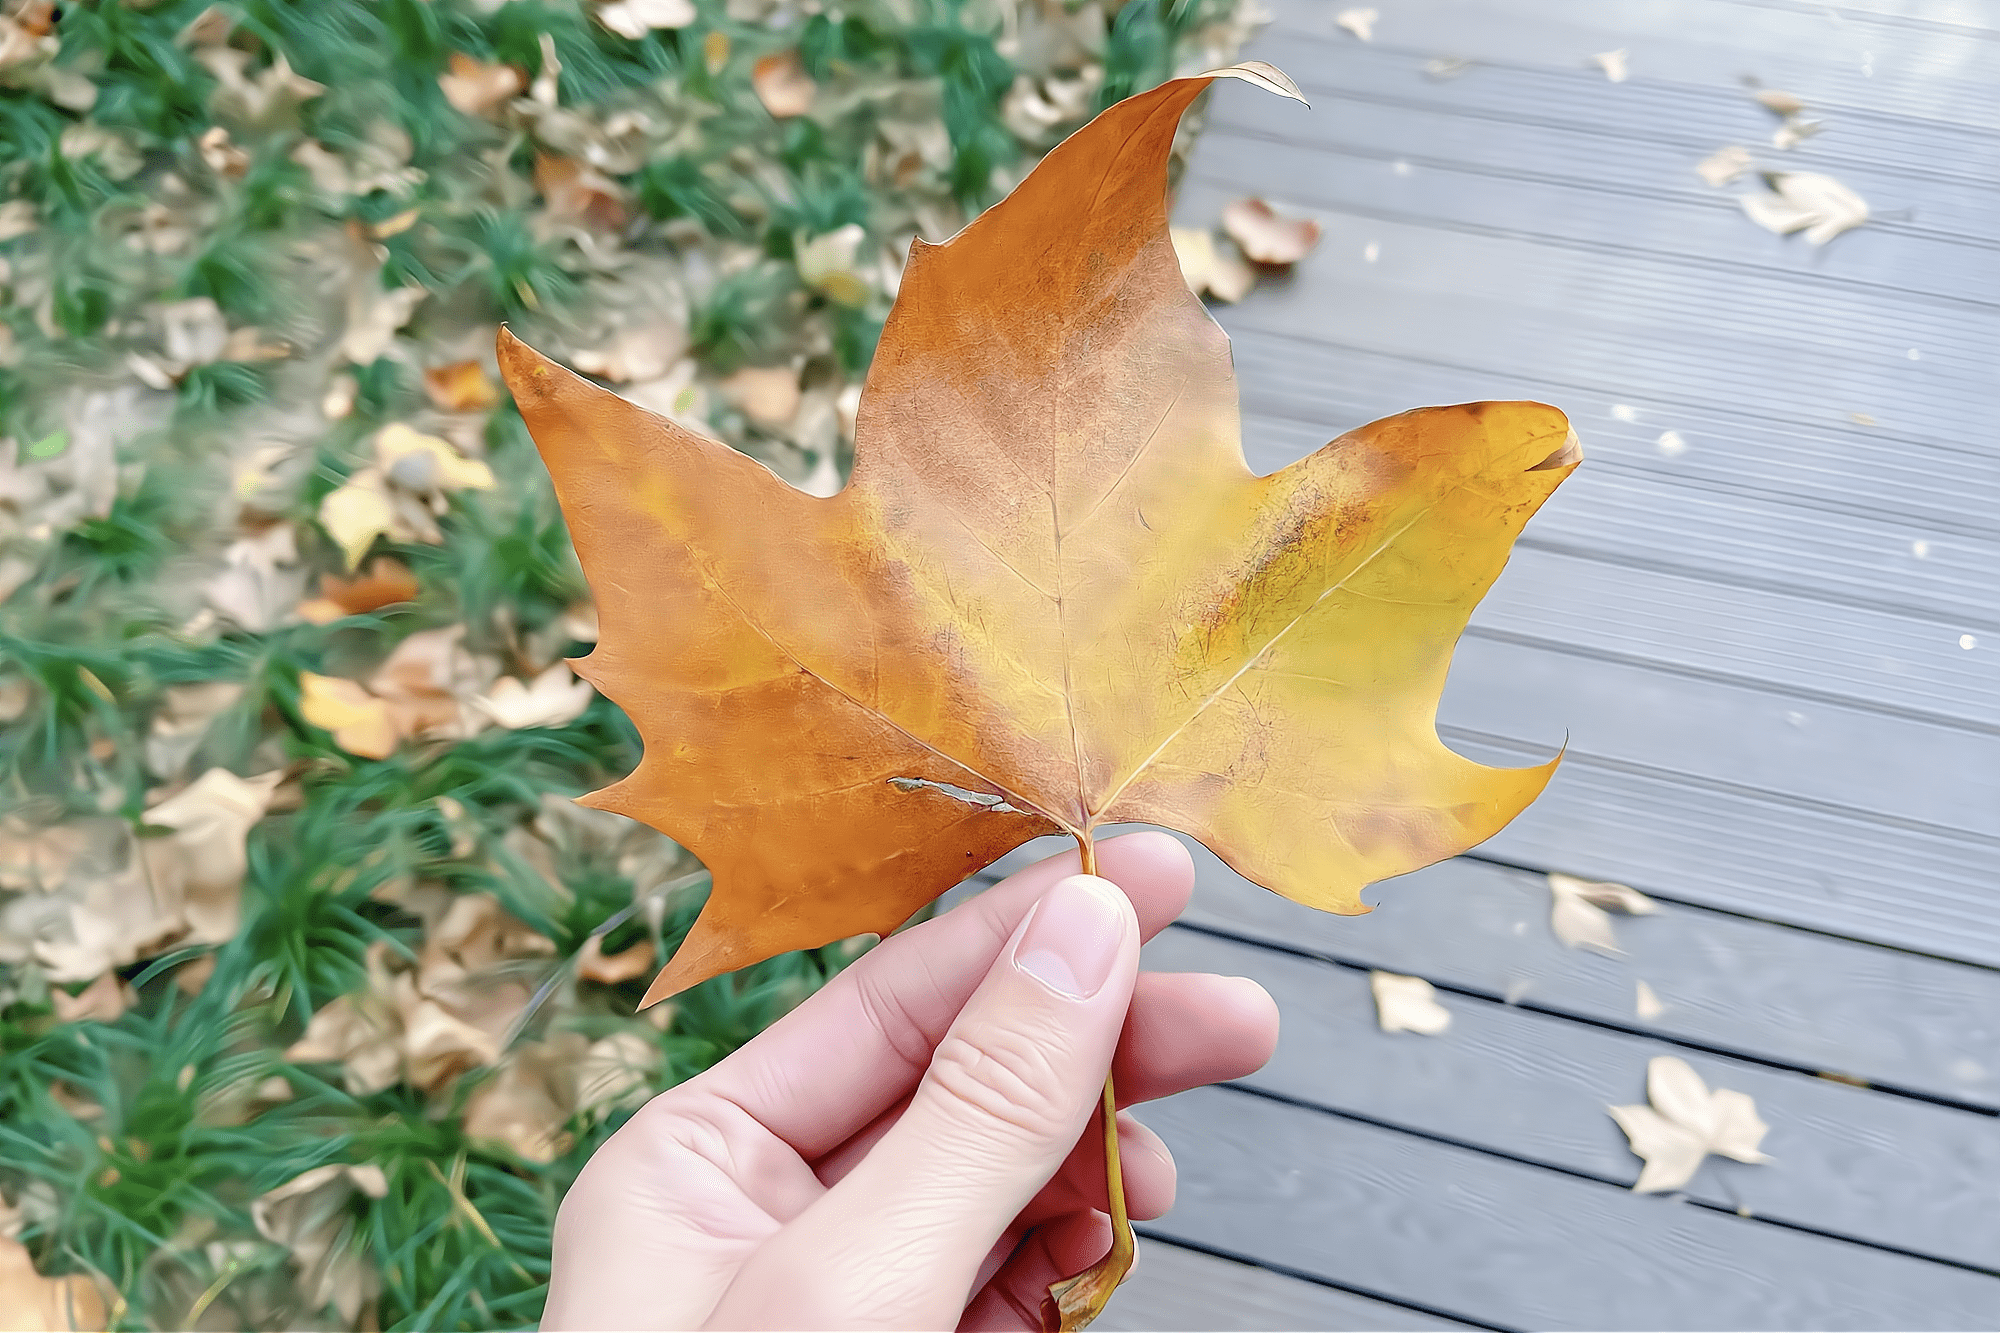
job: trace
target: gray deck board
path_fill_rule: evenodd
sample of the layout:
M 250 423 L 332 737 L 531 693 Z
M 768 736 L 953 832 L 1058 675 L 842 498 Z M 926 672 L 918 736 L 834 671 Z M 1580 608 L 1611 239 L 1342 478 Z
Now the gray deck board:
M 1274 1061 L 1243 1084 L 1629 1187 L 1641 1166 L 1604 1107 L 1645 1100 L 1646 1061 L 1662 1054 L 1686 1058 L 1709 1085 L 1749 1093 L 1772 1128 L 1763 1145 L 1774 1161 L 1759 1167 L 1710 1157 L 1687 1188 L 1689 1196 L 1719 1207 L 2000 1272 L 2000 1118 L 1864 1090 L 1813 1076 L 1687 1051 L 1652 1037 L 1587 1025 L 1491 999 L 1446 994 L 1453 1025 L 1437 1037 L 1383 1033 L 1377 1026 L 1368 973 L 1175 928 L 1149 945 L 1148 965 L 1166 971 L 1212 971 L 1255 978 L 1278 1000 L 1286 1024 Z
M 1468 1325 L 1171 1243 L 1150 1240 L 1142 1245 L 1136 1279 L 1120 1289 L 1107 1310 L 1091 1327 L 1106 1330 L 1204 1330 L 1239 1327 L 1266 1330 L 1456 1330 Z
M 1963 0 L 1383 0 L 1371 43 L 1341 33 L 1321 0 L 1270 0 L 1276 21 L 1247 51 L 1292 73 L 1317 109 L 1221 85 L 1175 202 L 1178 225 L 1210 225 L 1228 200 L 1251 193 L 1322 221 L 1325 239 L 1294 273 L 1215 313 L 1235 345 L 1248 462 L 1267 473 L 1362 423 L 1426 403 L 1527 396 L 1561 406 L 1578 426 L 1588 461 L 1535 519 L 1457 652 L 1438 727 L 1453 748 L 1491 763 L 1535 763 L 1568 739 L 1566 763 L 1538 803 L 1476 853 L 1371 890 L 1372 916 L 1328 918 L 1248 885 L 1202 848 L 1188 922 L 1150 947 L 1155 964 L 1247 972 L 1278 993 L 1289 1026 L 1276 1062 L 1242 1088 L 1189 1094 L 1148 1113 L 1180 1157 L 1184 1187 L 1161 1235 L 1466 1322 L 1506 1328 L 1955 1328 L 2000 1320 L 2000 705 L 2000 3 Z M 1637 1164 L 1602 1107 L 1641 1096 L 1645 1059 L 1662 1052 L 1758 1099 L 1775 1162 L 1705 1166 L 1682 1202 L 1630 1194 Z M 1821 249 L 1756 228 L 1733 199 L 1754 182 L 1710 190 L 1693 166 L 1725 144 L 1748 145 L 1766 168 L 1830 172 L 1870 200 L 1872 221 Z M 1549 870 L 1627 882 L 1663 899 L 1656 916 L 1619 920 L 1620 957 L 1564 950 L 1547 929 Z M 1374 1028 L 1366 968 L 1428 977 L 1456 1016 L 1444 1037 L 1385 1036 Z M 1254 1327 L 1258 1316 L 1199 1296 L 1267 1278 L 1208 1259 L 1167 1277 L 1154 1309 L 1217 1310 L 1208 1322 Z M 1748 81 L 1799 93 L 1826 132 L 1788 153 L 1769 146 L 1776 120 L 1749 99 Z M 1633 76 L 1612 85 L 1589 57 L 1622 47 Z M 1651 1021 L 1633 1011 L 1639 979 L 1668 1006 Z M 1467 58 L 1455 78 L 1426 77 L 1426 61 Z
M 1144 1117 L 1174 1151 L 1182 1169 L 1178 1205 L 1154 1230 L 1199 1244 L 1248 1250 L 1290 1267 L 1493 1325 L 1547 1329 L 1990 1329 L 2000 1302 L 2000 1279 L 1583 1179 L 1426 1138 L 1224 1089 L 1203 1089 L 1154 1105 Z

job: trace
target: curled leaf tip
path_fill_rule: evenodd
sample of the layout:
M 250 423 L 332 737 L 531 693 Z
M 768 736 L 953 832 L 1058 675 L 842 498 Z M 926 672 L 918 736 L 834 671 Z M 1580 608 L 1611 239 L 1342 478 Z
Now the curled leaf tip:
M 1297 101 L 1310 108 L 1310 104 L 1292 79 L 1275 66 L 1263 61 L 1252 60 L 1204 71 L 1192 77 L 1208 79 L 1229 78 L 1241 80 L 1268 91 Z

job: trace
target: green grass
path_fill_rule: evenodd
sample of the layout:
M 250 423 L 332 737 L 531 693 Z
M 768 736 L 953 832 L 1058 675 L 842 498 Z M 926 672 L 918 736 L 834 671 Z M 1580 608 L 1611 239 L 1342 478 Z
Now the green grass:
M 466 1130 L 468 1101 L 533 1055 L 630 1033 L 651 1053 L 653 1089 L 687 1078 L 746 1041 L 853 956 L 842 946 L 772 960 L 679 996 L 664 1025 L 632 1012 L 645 980 L 578 981 L 572 966 L 587 944 L 670 953 L 700 907 L 700 865 L 655 833 L 565 806 L 634 766 L 639 741 L 621 712 L 601 698 L 563 725 L 405 741 L 383 759 L 349 753 L 301 713 L 301 672 L 363 680 L 411 632 L 463 625 L 465 646 L 516 677 L 586 648 L 564 619 L 587 595 L 545 473 L 510 403 L 476 417 L 441 412 L 426 399 L 422 368 L 490 353 L 498 321 L 559 352 L 605 345 L 619 324 L 681 318 L 694 362 L 690 397 L 730 441 L 793 478 L 848 447 L 833 435 L 748 428 L 717 388 L 739 366 L 787 365 L 834 391 L 863 375 L 890 300 L 873 266 L 862 306 L 834 302 L 801 279 L 794 257 L 810 238 L 858 224 L 869 256 L 948 232 L 992 200 L 1073 124 L 1009 126 L 1016 77 L 1093 78 L 1095 106 L 1140 89 L 1235 39 L 1232 0 L 1129 0 L 1094 34 L 1086 17 L 996 0 L 857 0 L 838 9 L 702 0 L 695 24 L 629 41 L 577 5 L 529 0 L 239 0 L 233 31 L 190 33 L 208 0 L 63 5 L 53 53 L 0 70 L 0 174 L 11 235 L 0 248 L 0 841 L 0 1191 L 40 1272 L 94 1274 L 120 1327 L 521 1328 L 539 1319 L 556 1202 L 590 1153 L 630 1110 L 569 1116 L 566 1147 L 544 1162 Z M 285 778 L 243 845 L 240 923 L 226 939 L 173 936 L 132 944 L 112 967 L 132 1002 L 115 1021 L 59 1021 L 48 958 L 132 850 L 173 832 L 148 823 L 148 810 L 212 768 Z M 435 951 L 441 913 L 466 894 L 489 894 L 541 940 L 490 969 L 519 992 L 506 1054 L 443 1079 L 356 1091 L 342 1062 L 287 1059 L 314 1015 Z M 398 420 L 448 434 L 500 483 L 443 498 L 436 541 L 378 541 L 416 575 L 416 600 L 316 625 L 290 609 L 344 560 L 317 520 L 322 500 L 370 464 L 374 433 Z M 344 1312 L 252 1214 L 259 1196 L 324 1163 L 379 1164 L 386 1190 L 335 1193 L 321 1222 L 355 1299 Z M 158 307 L 198 297 L 288 354 L 168 366 Z M 544 76 L 545 50 L 561 64 L 557 103 L 467 116 L 440 90 L 454 53 Z M 594 138 L 623 216 L 613 226 L 552 218 L 534 184 L 537 156 L 578 156 Z M 351 366 L 339 350 L 351 303 L 413 284 L 429 293 L 376 360 Z M 773 120 L 749 78 L 759 56 L 795 49 L 821 94 L 810 116 Z M 261 616 L 212 591 L 279 524 L 294 550 L 263 557 L 282 587 Z M 241 693 L 170 746 L 161 722 L 185 688 L 221 682 Z M 278 56 L 321 92 L 270 98 Z M 941 147 L 911 166 L 892 156 L 927 136 Z M 352 411 L 329 418 L 320 404 L 347 384 Z M 341 189 L 315 177 L 329 160 L 348 176 Z

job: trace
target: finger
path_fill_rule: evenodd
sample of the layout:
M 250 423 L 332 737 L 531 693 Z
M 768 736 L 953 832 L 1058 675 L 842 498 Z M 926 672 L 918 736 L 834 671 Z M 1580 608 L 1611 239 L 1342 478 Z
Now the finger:
M 914 1326 L 942 1327 L 957 1323 L 984 1255 L 1063 1163 L 1097 1108 L 1136 975 L 1140 931 L 1130 903 L 1114 884 L 1080 874 L 1060 881 L 1036 904 L 941 1040 L 907 1110 L 855 1169 L 754 1254 L 712 1316 L 718 1327 L 782 1327 L 809 1313 L 820 1325 L 877 1317 L 887 1309 Z
M 1168 1147 L 1155 1133 L 1127 1113 L 1119 1113 L 1120 1165 L 1128 1216 L 1144 1221 L 1164 1215 L 1174 1204 L 1178 1172 Z M 1059 1170 L 1019 1215 L 1015 1223 L 1029 1227 L 1066 1213 L 1093 1210 L 1108 1212 L 1110 1205 L 1100 1129 L 1094 1119 Z
M 1121 1107 L 1169 1096 L 1208 1083 L 1244 1077 L 1265 1065 L 1276 1046 L 1278 1009 L 1271 997 L 1253 980 L 1195 973 L 1140 973 L 1112 1069 Z M 907 1092 L 858 1132 L 813 1163 L 819 1179 L 829 1186 L 841 1179 L 889 1129 L 908 1102 Z M 1100 1196 L 1093 1206 L 1107 1206 Z
M 869 1124 L 917 1084 L 937 1044 L 1032 906 L 1055 883 L 1074 873 L 1078 854 L 1073 850 L 1019 872 L 942 917 L 891 937 L 776 1024 L 696 1081 L 748 1111 L 808 1160 L 817 1160 Z M 1108 840 L 1095 848 L 1099 875 L 1121 886 L 1138 916 L 1142 939 L 1156 933 L 1182 911 L 1193 884 L 1192 861 L 1182 843 L 1165 833 L 1143 832 Z
M 1041 1330 L 1044 1326 L 1040 1310 L 1051 1284 L 1085 1270 L 1108 1252 L 1111 1242 L 1111 1220 L 1100 1212 L 1080 1211 L 1058 1216 L 1032 1229 L 968 1305 L 957 1327 L 966 1330 Z
M 1120 1106 L 1154 1100 L 1207 1084 L 1245 1077 L 1264 1066 L 1275 1051 L 1279 1028 L 1279 1007 L 1261 985 L 1247 978 L 1201 973 L 1141 973 L 1112 1069 Z

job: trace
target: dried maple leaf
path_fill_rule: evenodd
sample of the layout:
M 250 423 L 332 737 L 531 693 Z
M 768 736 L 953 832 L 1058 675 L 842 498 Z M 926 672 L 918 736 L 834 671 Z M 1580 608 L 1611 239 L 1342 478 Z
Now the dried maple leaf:
M 1646 1162 L 1633 1188 L 1636 1193 L 1680 1189 L 1690 1181 L 1706 1156 L 1713 1153 L 1756 1165 L 1770 1160 L 1759 1149 L 1768 1127 L 1758 1116 L 1752 1097 L 1729 1089 L 1709 1090 L 1698 1074 L 1683 1060 L 1663 1055 L 1649 1060 L 1647 1082 L 1649 1104 L 1612 1106 L 1606 1109 L 1627 1135 L 1632 1151 Z
M 1546 877 L 1551 893 L 1551 929 L 1561 943 L 1570 948 L 1589 948 L 1608 954 L 1620 954 L 1609 912 L 1614 911 L 1630 915 L 1647 915 L 1657 910 L 1657 905 L 1645 895 L 1626 886 L 1613 883 L 1586 881 L 1570 875 L 1551 873 Z
M 1526 521 L 1582 457 L 1564 416 L 1540 403 L 1486 403 L 1414 411 L 1350 432 L 1299 464 L 1260 478 L 1243 461 L 1230 347 L 1184 279 L 1165 211 L 1168 157 L 1181 112 L 1219 74 L 1298 96 L 1278 70 L 1252 64 L 1168 83 L 1110 108 L 1056 149 L 1003 201 L 941 246 L 915 241 L 859 403 L 852 480 L 832 497 L 809 496 L 750 459 L 575 376 L 502 331 L 498 362 L 551 473 L 602 614 L 601 639 L 578 673 L 625 708 L 647 744 L 639 769 L 587 801 L 650 823 L 703 858 L 715 888 L 685 942 L 647 992 L 646 1003 L 776 953 L 894 929 L 937 894 L 1033 835 L 1069 833 L 1091 868 L 1091 832 L 1104 822 L 1147 822 L 1192 832 L 1247 878 L 1321 909 L 1358 914 L 1365 885 L 1453 855 L 1493 834 L 1541 792 L 1555 765 L 1494 770 L 1454 754 L 1438 739 L 1433 719 L 1456 639 Z M 1114 1211 L 1114 1250 L 1104 1263 L 1051 1292 L 1066 1327 L 1089 1319 L 1130 1264 L 1130 1229 Z
M 1164 213 L 1167 156 L 1179 115 L 1212 75 L 1128 98 L 1057 148 L 1009 198 L 942 246 L 916 242 L 860 404 L 853 481 L 833 498 L 806 496 L 755 462 L 584 381 L 502 332 L 499 363 L 552 472 L 602 615 L 602 638 L 579 672 L 628 710 L 648 743 L 640 769 L 587 801 L 650 822 L 701 856 L 716 877 L 710 905 L 647 999 L 778 952 L 893 928 L 948 885 L 1033 835 L 1135 819 L 1193 831 L 1245 875 L 1305 903 L 1353 914 L 1365 884 L 1446 857 L 1491 835 L 1541 790 L 1554 764 L 1506 771 L 1463 760 L 1438 741 L 1431 721 L 1456 637 L 1527 519 L 1581 456 L 1562 414 L 1536 403 L 1483 404 L 1416 411 L 1355 431 L 1279 474 L 1257 478 L 1242 461 L 1229 344 L 1181 280 Z M 1276 70 L 1245 65 L 1232 74 L 1281 88 Z M 669 624 L 683 648 L 660 654 L 657 633 Z
M 526 684 L 513 677 L 501 677 L 488 693 L 474 698 L 474 705 L 500 727 L 511 730 L 534 727 L 556 727 L 566 725 L 582 714 L 596 694 L 589 683 L 576 678 L 568 665 L 558 662 Z
M 1781 235 L 1803 230 L 1809 245 L 1822 246 L 1843 232 L 1866 222 L 1871 213 L 1865 200 L 1836 179 L 1818 172 L 1768 173 L 1769 191 L 1742 196 L 1739 201 L 1747 216 L 1762 227 Z

